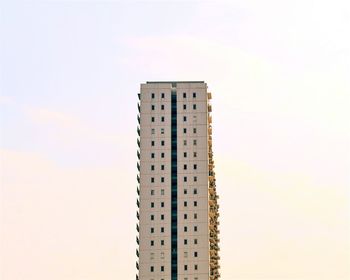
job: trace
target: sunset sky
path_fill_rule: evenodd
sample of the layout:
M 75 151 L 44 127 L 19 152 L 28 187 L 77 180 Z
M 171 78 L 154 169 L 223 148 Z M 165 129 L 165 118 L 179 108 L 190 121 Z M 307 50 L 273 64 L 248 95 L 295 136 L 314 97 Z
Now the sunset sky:
M 140 83 L 157 80 L 205 80 L 213 94 L 213 143 L 220 208 L 221 272 L 222 280 L 350 280 L 350 35 L 350 1 L 173 1 L 69 1 L 52 0 L 32 1 L 2 0 L 0 4 L 0 183 L 1 280 L 117 280 L 136 279 L 136 158 L 137 95 Z

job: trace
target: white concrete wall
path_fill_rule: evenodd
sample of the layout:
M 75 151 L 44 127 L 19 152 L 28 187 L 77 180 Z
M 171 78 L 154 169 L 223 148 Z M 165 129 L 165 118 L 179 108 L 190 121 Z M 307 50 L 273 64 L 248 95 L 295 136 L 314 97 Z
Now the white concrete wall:
M 171 175 L 171 83 L 141 84 L 141 169 L 140 200 L 140 280 L 151 280 L 170 279 L 171 275 Z M 208 168 L 207 163 L 208 159 L 207 138 L 207 89 L 205 83 L 177 83 L 177 97 L 178 175 L 178 267 L 179 279 L 205 280 L 209 279 L 208 207 Z M 151 221 L 150 215 L 154 215 L 155 221 Z M 188 270 L 184 272 L 184 265 L 188 265 Z M 159 219 L 161 214 L 165 216 L 164 220 Z M 161 227 L 165 229 L 164 233 L 159 232 Z M 155 93 L 155 99 L 151 98 L 151 93 Z M 197 164 L 197 170 L 193 169 L 193 164 Z M 188 245 L 184 245 L 184 239 L 188 240 Z M 154 266 L 154 272 L 150 271 L 150 266 Z M 160 271 L 160 266 L 164 266 L 164 272 Z M 160 120 L 163 115 L 165 119 L 164 123 Z M 161 93 L 165 93 L 165 98 L 161 98 Z M 155 105 L 155 110 L 151 110 L 151 105 Z M 151 146 L 151 141 L 155 141 L 155 146 Z M 151 158 L 151 153 L 155 153 L 155 158 Z M 194 239 L 198 239 L 198 244 L 194 244 Z M 198 252 L 198 257 L 194 257 L 194 252 Z M 156 191 L 154 195 L 150 195 L 152 190 Z M 162 176 L 166 182 L 160 182 Z M 194 194 L 193 190 L 197 188 L 197 194 Z M 187 214 L 188 218 L 184 220 L 184 214 Z M 154 246 L 150 246 L 152 240 L 154 240 Z M 161 240 L 164 240 L 165 244 L 161 246 Z M 164 146 L 161 146 L 161 141 L 165 141 Z M 165 170 L 160 170 L 163 163 Z M 182 179 L 187 176 L 187 183 Z M 196 175 L 198 182 L 193 182 Z M 165 195 L 160 195 L 163 188 Z M 186 225 L 188 232 L 183 232 Z M 154 227 L 154 234 L 149 230 Z M 152 176 L 156 182 L 151 183 Z M 194 232 L 195 225 L 199 231 Z M 194 145 L 193 140 L 196 140 L 198 144 Z M 164 105 L 164 110 L 161 110 L 161 105 Z M 161 158 L 161 153 L 164 153 L 164 158 Z M 187 189 L 187 194 L 184 194 L 184 189 Z M 186 200 L 188 206 L 183 206 Z M 193 206 L 196 200 L 198 206 Z M 193 99 L 193 92 L 197 94 Z M 160 132 L 164 128 L 164 135 Z M 188 166 L 184 171 L 184 164 Z M 151 202 L 155 204 L 151 209 Z M 187 97 L 183 98 L 184 91 Z M 198 157 L 193 156 L 195 151 Z M 185 115 L 187 120 L 182 120 Z M 182 108 L 186 103 L 186 109 Z M 196 103 L 196 109 L 192 108 Z M 188 142 L 184 146 L 184 140 Z M 184 152 L 188 154 L 184 158 Z M 160 206 L 164 201 L 164 207 Z M 195 127 L 196 133 L 192 132 Z M 193 218 L 196 213 L 197 219 Z M 155 121 L 151 122 L 153 116 Z M 187 132 L 183 133 L 185 127 Z M 153 164 L 155 169 L 151 170 Z M 194 270 L 196 264 L 198 269 Z

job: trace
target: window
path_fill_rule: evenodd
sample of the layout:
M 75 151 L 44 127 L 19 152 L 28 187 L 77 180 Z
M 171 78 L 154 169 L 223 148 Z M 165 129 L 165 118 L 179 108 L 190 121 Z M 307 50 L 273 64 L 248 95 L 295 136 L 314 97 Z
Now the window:
M 161 166 L 161 170 L 164 170 L 164 167 L 166 166 L 162 165 Z
M 151 170 L 154 171 L 155 170 L 155 166 L 153 165 L 151 165 Z
M 155 94 L 153 92 L 151 95 L 152 100 L 153 99 L 155 98 Z
M 153 190 L 151 190 L 151 195 L 154 195 L 155 193 L 155 191 Z
M 183 128 L 183 133 L 186 134 L 187 130 L 186 128 Z
M 187 194 L 187 189 L 184 189 L 184 194 Z
M 164 134 L 164 128 L 161 128 L 161 134 Z
M 197 245 L 198 243 L 198 239 L 194 239 L 194 244 Z
M 165 141 L 163 139 L 161 142 L 161 146 L 164 146 L 165 145 Z
M 194 91 L 193 96 L 193 98 L 196 98 L 196 93 Z
M 186 122 L 187 121 L 187 117 L 185 116 L 183 116 L 183 121 Z
M 164 272 L 164 266 L 161 266 L 161 272 Z
M 165 121 L 165 117 L 163 115 L 161 118 L 161 122 L 164 122 Z
M 188 265 L 184 265 L 184 270 L 187 271 L 188 267 Z
M 164 189 L 161 189 L 161 195 L 164 195 L 165 191 Z
M 194 207 L 197 207 L 198 204 L 197 201 L 194 201 Z
M 155 129 L 153 127 L 151 130 L 151 134 L 155 134 Z
M 161 227 L 161 233 L 164 233 L 164 227 Z
M 187 182 L 187 178 L 188 177 L 184 176 L 184 182 Z
M 161 259 L 164 259 L 164 252 L 161 252 Z
M 151 141 L 151 146 L 154 146 L 155 145 L 155 141 Z
M 151 122 L 154 122 L 155 121 L 155 117 L 151 117 Z
M 187 145 L 187 140 L 183 140 L 184 147 L 185 146 Z
M 197 140 L 195 138 L 193 141 L 193 145 L 197 145 Z
M 150 253 L 150 259 L 153 260 L 154 258 L 154 253 Z
M 184 214 L 184 218 L 186 221 L 187 217 L 187 214 Z
M 164 158 L 165 154 L 166 153 L 161 153 L 161 158 Z
M 187 207 L 187 201 L 184 201 L 184 207 Z
M 161 207 L 164 207 L 165 203 L 164 205 L 164 202 L 161 202 Z
M 197 213 L 194 213 L 194 219 L 197 219 L 198 216 Z
M 154 234 L 154 228 L 152 226 L 150 230 L 152 234 L 153 232 Z
M 183 98 L 186 98 L 186 93 L 184 91 L 183 96 Z
M 161 181 L 163 184 L 164 180 L 164 177 L 161 177 Z
M 193 167 L 194 170 L 197 170 L 197 164 L 194 164 Z
M 184 258 L 187 258 L 188 256 L 188 252 L 184 252 Z
M 151 177 L 151 183 L 154 183 L 155 179 L 154 181 L 154 177 Z
M 194 187 L 193 194 L 197 194 L 197 189 L 195 188 Z
M 154 208 L 154 202 L 151 202 L 151 208 Z
M 151 246 L 154 246 L 154 240 L 151 240 L 150 243 Z
M 165 94 L 163 93 L 161 93 L 161 98 L 165 98 Z
M 194 257 L 198 257 L 198 252 L 194 252 Z
M 154 266 L 151 266 L 150 269 L 151 272 L 154 272 Z
M 151 110 L 155 110 L 155 105 L 151 105 Z
M 155 158 L 155 153 L 151 153 L 151 158 Z
M 194 266 L 195 271 L 196 270 L 198 270 L 198 265 L 196 263 Z
M 161 246 L 164 246 L 164 240 L 161 240 Z
M 187 232 L 187 226 L 184 227 L 184 232 Z
M 164 110 L 164 105 L 161 105 L 161 110 Z
M 187 170 L 187 164 L 184 164 L 184 170 Z
M 164 214 L 161 214 L 161 220 L 164 220 Z
M 197 176 L 194 176 L 194 182 L 197 182 Z
M 197 152 L 194 152 L 193 155 L 193 157 L 197 157 Z
M 193 133 L 196 134 L 197 130 L 196 128 L 193 128 Z
M 194 232 L 197 232 L 198 229 L 197 226 L 194 226 Z
M 184 152 L 184 158 L 188 157 L 187 156 L 187 152 Z
M 196 110 L 197 106 L 196 108 L 196 104 L 193 104 L 193 110 Z
M 184 239 L 184 245 L 187 245 L 188 241 L 187 243 L 187 239 Z
M 186 104 L 183 104 L 183 109 L 186 110 Z
M 154 216 L 153 213 L 150 217 L 151 220 L 154 220 Z

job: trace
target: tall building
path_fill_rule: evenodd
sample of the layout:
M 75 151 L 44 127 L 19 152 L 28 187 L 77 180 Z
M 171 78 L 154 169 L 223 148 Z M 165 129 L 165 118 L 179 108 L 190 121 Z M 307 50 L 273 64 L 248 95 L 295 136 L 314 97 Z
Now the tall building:
M 136 252 L 138 259 L 136 266 L 138 270 L 136 280 L 210 280 L 219 279 L 219 250 L 218 209 L 212 148 L 212 140 L 211 93 L 207 91 L 207 85 L 202 81 L 172 81 L 170 82 L 148 82 L 141 85 L 138 107 L 139 113 L 137 117 L 139 125 L 137 129 L 138 136 L 137 143 L 139 148 L 137 155 L 139 160 L 137 166 L 139 173 L 137 177 L 138 208 L 137 215 L 138 220 L 137 229 L 138 235 L 136 239 L 138 246 Z

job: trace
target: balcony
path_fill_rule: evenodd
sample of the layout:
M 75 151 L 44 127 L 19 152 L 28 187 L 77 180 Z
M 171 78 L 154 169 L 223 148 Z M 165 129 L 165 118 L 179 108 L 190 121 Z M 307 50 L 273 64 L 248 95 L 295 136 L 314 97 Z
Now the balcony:
M 212 99 L 212 93 L 210 92 L 206 93 L 208 94 L 208 98 L 209 100 Z
M 140 170 L 140 165 L 138 161 L 137 163 L 137 168 L 139 172 Z
M 140 225 L 136 224 L 136 229 L 138 233 L 139 231 L 139 226 Z
M 140 161 L 140 153 L 138 149 L 137 151 L 137 156 Z
M 211 104 L 208 104 L 208 112 L 212 112 L 212 108 Z
M 137 130 L 137 132 L 140 137 L 140 127 L 138 125 Z
M 136 216 L 139 221 L 140 216 L 138 211 L 137 210 Z
M 137 270 L 139 270 L 139 266 L 138 262 L 136 262 L 136 266 Z
M 141 139 L 137 138 L 137 144 L 140 149 L 140 140 Z
M 137 194 L 140 195 L 140 190 L 138 185 L 137 188 Z
M 136 237 L 136 242 L 139 246 L 139 239 L 140 238 Z
M 140 107 L 140 103 L 137 103 L 138 110 L 139 114 L 141 110 Z
M 136 256 L 139 257 L 139 251 L 140 250 L 136 249 Z
M 140 102 L 141 97 L 140 93 L 136 94 L 138 95 L 138 99 Z
M 140 115 L 138 114 L 137 116 L 138 124 L 140 124 Z
M 137 205 L 138 209 L 140 207 L 140 203 L 138 198 L 137 200 Z

